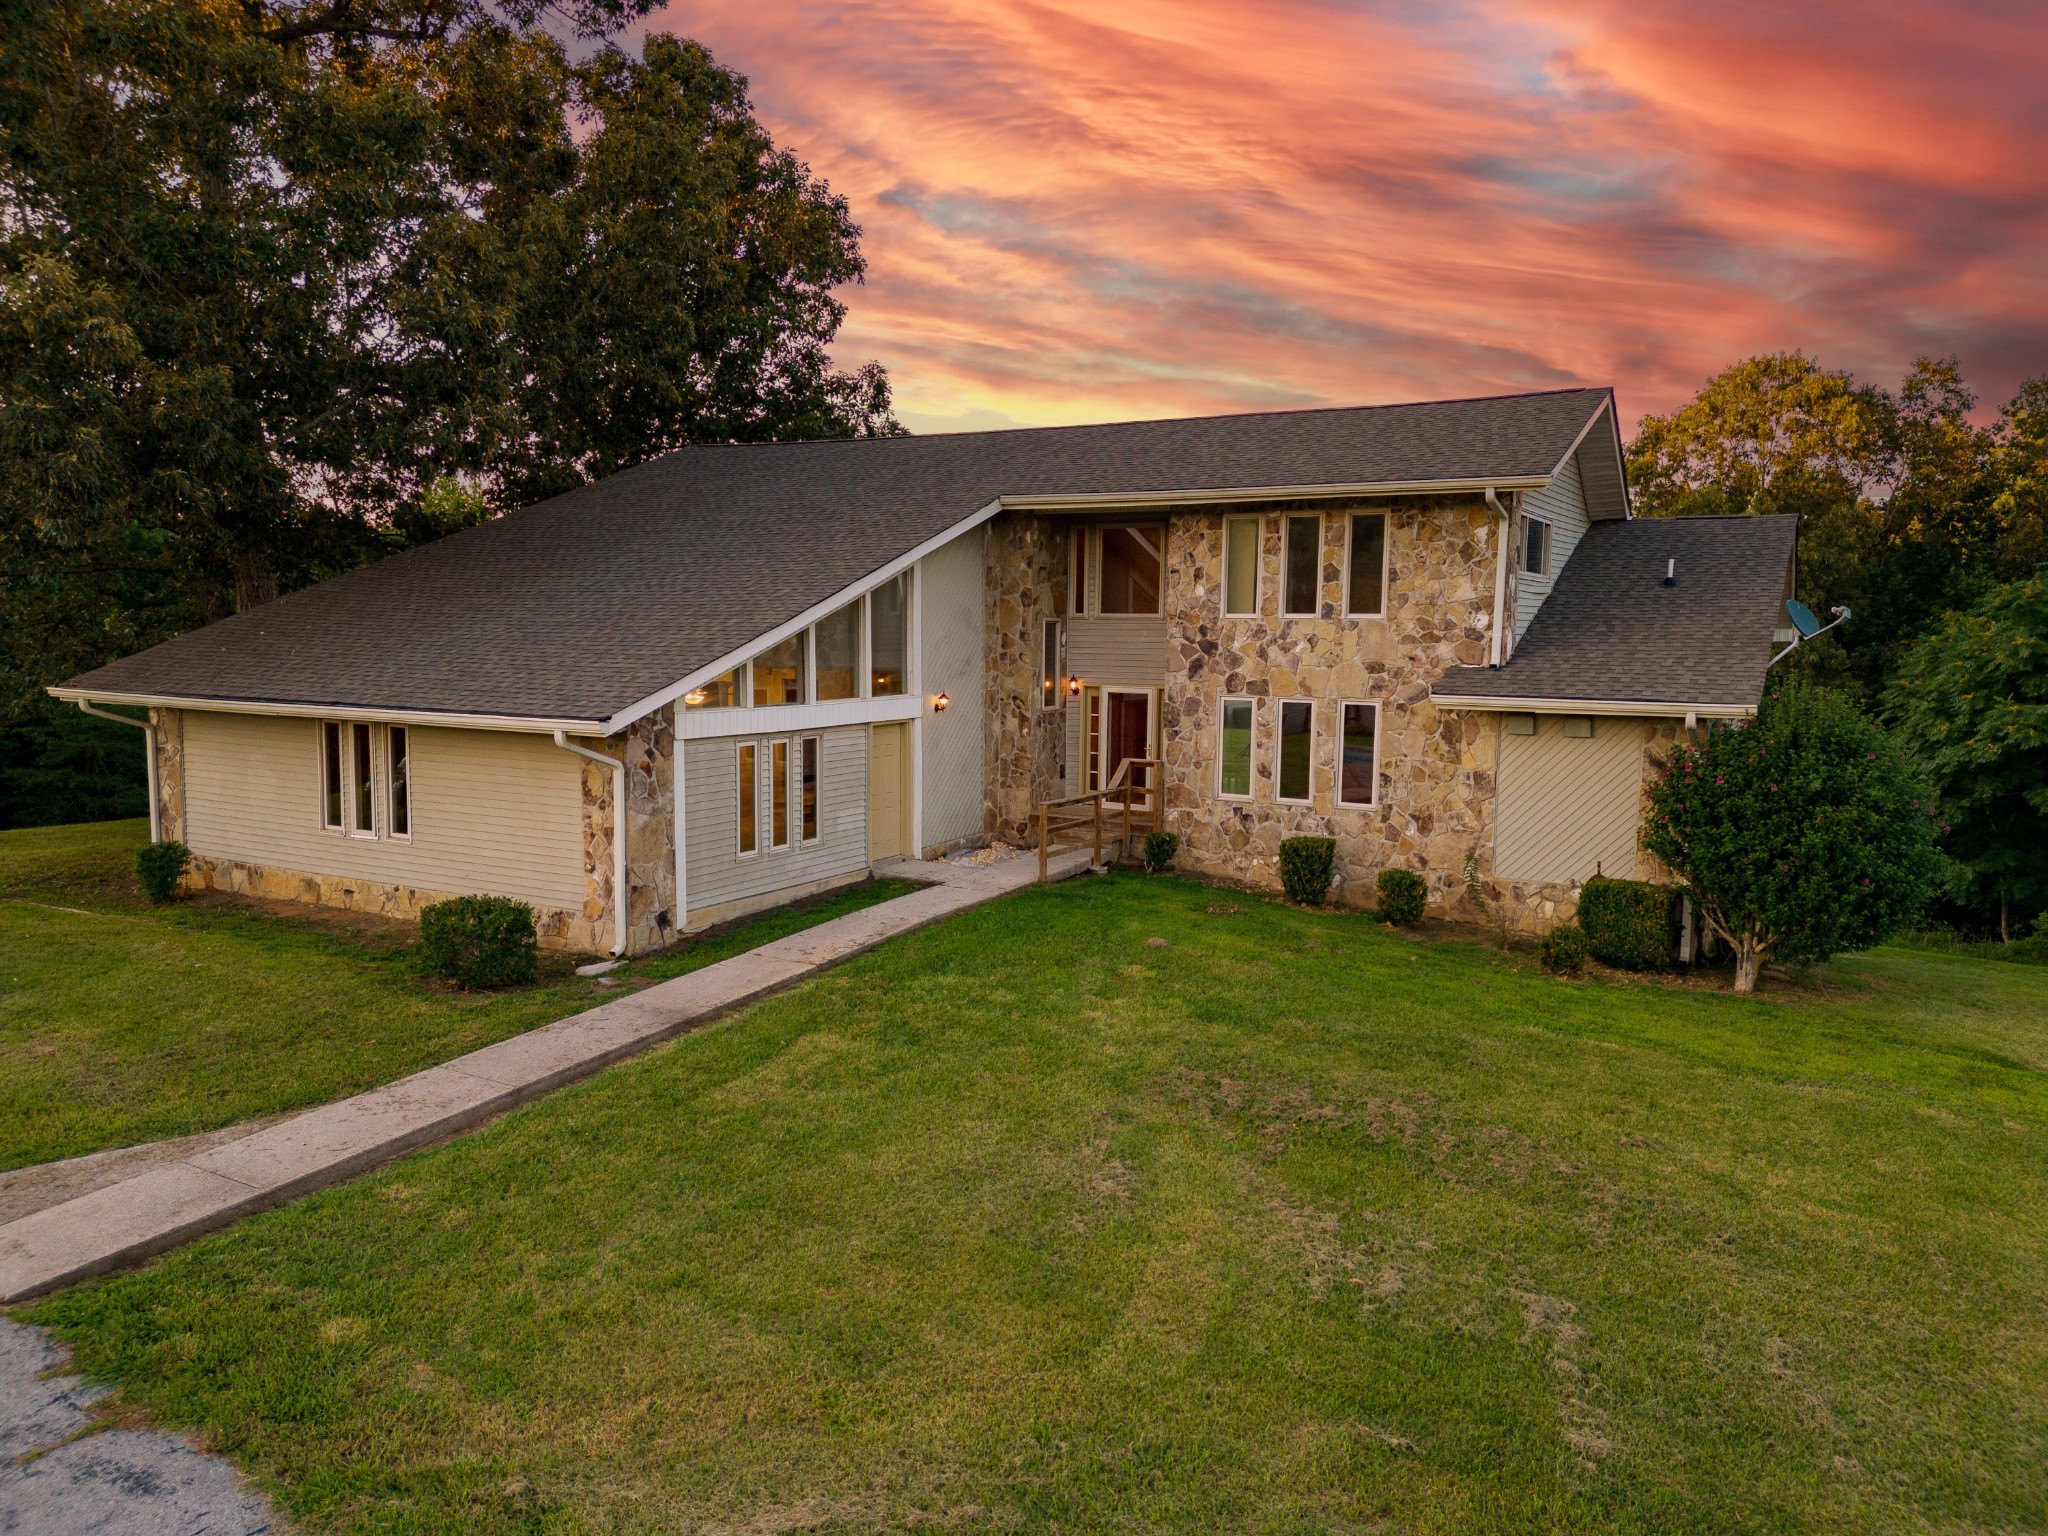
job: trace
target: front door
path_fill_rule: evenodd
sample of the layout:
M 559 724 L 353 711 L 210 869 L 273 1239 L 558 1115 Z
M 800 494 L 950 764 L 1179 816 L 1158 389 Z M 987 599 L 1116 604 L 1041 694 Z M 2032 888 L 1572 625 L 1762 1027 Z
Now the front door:
M 870 862 L 909 855 L 909 818 L 907 726 L 904 722 L 871 726 L 868 801 L 868 825 Z
M 1106 690 L 1107 736 L 1108 751 L 1100 764 L 1101 782 L 1097 787 L 1105 788 L 1116 781 L 1117 768 L 1127 759 L 1145 760 L 1152 757 L 1152 693 L 1148 690 Z M 1126 781 L 1142 786 L 1148 782 L 1144 770 L 1132 769 L 1133 777 Z

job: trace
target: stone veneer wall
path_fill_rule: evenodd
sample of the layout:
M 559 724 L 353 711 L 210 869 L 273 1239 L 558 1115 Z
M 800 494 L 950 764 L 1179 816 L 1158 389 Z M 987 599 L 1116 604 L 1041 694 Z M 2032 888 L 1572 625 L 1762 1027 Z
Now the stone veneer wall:
M 986 547 L 988 603 L 985 654 L 988 671 L 985 833 L 1012 841 L 1025 842 L 1035 806 L 1062 793 L 1067 703 L 1051 710 L 1040 707 L 1040 651 L 1043 621 L 1065 617 L 1068 545 L 1065 522 L 1026 514 L 1002 513 L 992 521 Z
M 151 709 L 148 714 L 156 729 L 157 775 L 157 793 L 161 835 L 165 841 L 183 841 L 185 832 L 184 759 L 184 715 L 182 711 L 170 709 Z

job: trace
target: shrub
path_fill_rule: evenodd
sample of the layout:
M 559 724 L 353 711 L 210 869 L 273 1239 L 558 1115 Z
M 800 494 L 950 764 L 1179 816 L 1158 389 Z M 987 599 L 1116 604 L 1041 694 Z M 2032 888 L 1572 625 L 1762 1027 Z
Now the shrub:
M 1427 897 L 1427 886 L 1422 876 L 1410 870 L 1391 868 L 1380 871 L 1376 884 L 1377 914 L 1383 921 L 1396 926 L 1411 926 L 1420 921 L 1424 914 Z
M 1632 971 L 1658 970 L 1672 963 L 1680 893 L 1672 887 L 1645 882 L 1594 877 L 1582 886 L 1577 918 L 1588 954 L 1609 966 Z
M 1335 843 L 1330 837 L 1299 836 L 1283 840 L 1279 849 L 1279 872 L 1284 890 L 1289 899 L 1304 905 L 1319 905 L 1325 900 L 1333 876 Z
M 420 912 L 419 952 L 423 966 L 470 989 L 533 984 L 537 975 L 537 943 L 533 911 L 528 905 L 503 897 L 467 896 L 431 904 Z
M 1928 896 L 1936 866 L 1933 842 L 1936 823 L 1931 801 L 1885 733 L 1844 698 L 1794 683 L 1766 698 L 1755 720 L 1710 729 L 1703 742 L 1675 747 L 1667 773 L 1650 791 L 1642 844 L 1685 879 L 1706 922 L 1735 951 L 1737 992 L 1752 992 L 1763 960 L 1810 961 L 1875 945 L 1913 920 Z
M 1558 924 L 1541 937 L 1536 948 L 1542 969 L 1553 974 L 1577 976 L 1583 973 L 1588 953 L 1589 943 L 1588 933 L 1577 924 Z
M 1157 873 L 1170 868 L 1178 852 L 1179 838 L 1175 834 L 1162 830 L 1155 830 L 1147 835 L 1142 846 L 1143 865 L 1148 873 Z
M 136 880 L 149 901 L 161 904 L 175 899 L 179 882 L 189 867 L 191 858 L 189 848 L 178 840 L 151 843 L 137 850 L 135 861 Z

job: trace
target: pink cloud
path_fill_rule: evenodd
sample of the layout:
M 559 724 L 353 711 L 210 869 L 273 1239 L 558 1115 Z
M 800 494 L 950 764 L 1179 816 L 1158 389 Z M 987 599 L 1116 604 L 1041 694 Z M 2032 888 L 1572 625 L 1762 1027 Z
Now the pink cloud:
M 674 0 L 654 25 L 698 38 L 747 75 L 770 129 L 849 197 L 865 229 L 869 282 L 851 296 L 841 355 L 885 361 L 913 426 L 965 417 L 1044 422 L 1466 394 L 1580 381 L 1617 383 L 1626 413 L 1667 408 L 1736 356 L 1794 345 L 1888 381 L 1919 351 L 1956 352 L 1987 397 L 2048 366 L 2048 109 L 2035 86 L 2048 70 L 2048 32 L 2020 8 L 1841 4 L 1685 6 L 1665 0 L 1492 0 L 1425 8 L 1312 0 L 1132 0 L 1113 8 L 1054 0 L 850 0 L 729 6 Z

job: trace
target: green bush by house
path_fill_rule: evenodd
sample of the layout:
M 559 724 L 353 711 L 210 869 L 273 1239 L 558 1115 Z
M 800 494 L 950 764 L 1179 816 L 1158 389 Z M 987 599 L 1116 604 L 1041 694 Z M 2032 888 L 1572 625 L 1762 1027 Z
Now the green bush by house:
M 1180 840 L 1176 834 L 1162 830 L 1155 830 L 1147 835 L 1144 841 L 1142 851 L 1144 867 L 1148 873 L 1157 873 L 1170 868 L 1177 854 Z
M 465 896 L 429 905 L 420 913 L 419 956 L 426 969 L 473 989 L 533 984 L 537 977 L 538 958 L 534 914 L 528 905 L 503 897 Z
M 1675 888 L 1647 882 L 1595 877 L 1582 886 L 1577 917 L 1586 952 L 1604 964 L 1636 972 L 1668 967 L 1673 958 L 1680 897 Z
M 1563 924 L 1552 928 L 1540 939 L 1537 947 L 1538 959 L 1544 970 L 1553 974 L 1577 976 L 1583 973 L 1588 952 L 1589 940 L 1586 931 L 1576 924 Z
M 190 850 L 180 841 L 173 840 L 148 844 L 137 850 L 135 857 L 135 875 L 144 895 L 152 902 L 160 904 L 174 900 L 180 880 L 190 865 Z
M 1279 849 L 1279 870 L 1283 888 L 1289 899 L 1304 905 L 1319 905 L 1325 900 L 1332 879 L 1334 864 L 1334 840 L 1328 837 L 1300 836 L 1283 840 Z
M 1423 878 L 1413 871 L 1395 868 L 1381 870 L 1376 882 L 1377 914 L 1383 921 L 1395 926 L 1411 926 L 1420 921 L 1424 914 L 1427 897 L 1427 885 Z

